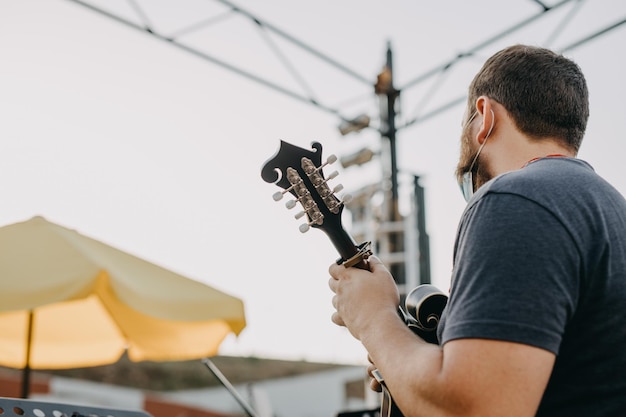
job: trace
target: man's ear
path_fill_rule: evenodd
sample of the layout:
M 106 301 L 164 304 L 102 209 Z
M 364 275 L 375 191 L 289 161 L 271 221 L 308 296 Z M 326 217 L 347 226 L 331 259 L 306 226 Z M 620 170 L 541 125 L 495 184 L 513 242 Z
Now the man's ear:
M 476 107 L 478 112 L 482 117 L 482 121 L 479 129 L 476 135 L 476 139 L 481 146 L 483 143 L 491 134 L 495 125 L 495 113 L 494 113 L 491 101 L 488 97 L 484 96 L 480 96 L 476 102 Z

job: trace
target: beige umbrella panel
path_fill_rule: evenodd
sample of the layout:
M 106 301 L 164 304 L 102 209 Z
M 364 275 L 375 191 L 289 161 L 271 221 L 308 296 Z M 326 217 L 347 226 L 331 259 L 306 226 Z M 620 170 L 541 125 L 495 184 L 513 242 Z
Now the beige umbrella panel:
M 0 228 L 0 364 L 15 368 L 56 369 L 103 365 L 117 361 L 126 350 L 132 361 L 151 360 L 156 361 L 196 359 L 215 355 L 222 341 L 230 333 L 239 334 L 245 326 L 244 306 L 241 300 L 211 287 L 158 266 L 39 217 Z

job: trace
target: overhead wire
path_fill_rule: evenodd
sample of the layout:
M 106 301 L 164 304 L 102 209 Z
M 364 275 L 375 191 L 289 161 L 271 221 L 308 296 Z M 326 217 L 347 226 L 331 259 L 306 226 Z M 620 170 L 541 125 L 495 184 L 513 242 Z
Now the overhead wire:
M 169 34 L 168 38 L 172 39 L 176 39 L 183 36 L 197 31 L 221 21 L 226 19 L 226 18 L 234 16 L 234 12 L 231 8 L 222 14 L 203 19 L 197 22 L 177 30 Z
M 314 95 L 311 88 L 297 72 L 292 64 L 265 31 L 270 31 L 371 88 L 373 84 L 371 80 L 299 40 L 273 25 L 262 20 L 228 0 L 211 0 L 226 6 L 232 12 L 241 14 L 249 19 L 260 28 L 265 40 L 276 55 L 298 83 L 309 95 L 308 97 L 283 86 L 224 61 L 198 49 L 177 41 L 177 38 L 223 19 L 226 14 L 210 18 L 184 28 L 168 36 L 157 32 L 149 20 L 147 15 L 135 0 L 128 0 L 142 22 L 143 26 L 82 0 L 68 0 L 125 25 L 153 36 L 191 54 L 294 99 L 312 105 L 345 121 L 351 120 L 342 116 L 340 110 L 323 104 Z M 585 0 L 562 0 L 550 6 L 541 1 L 530 0 L 540 5 L 543 10 L 515 24 L 501 32 L 456 55 L 451 59 L 417 76 L 397 89 L 403 92 L 438 74 L 447 72 L 462 60 L 475 55 L 479 51 L 506 36 L 532 23 L 547 13 L 555 10 L 572 1 L 576 1 L 580 4 Z M 412 118 L 397 129 L 402 129 L 431 118 L 465 101 L 465 95 L 451 100 L 428 112 Z M 602 35 L 626 23 L 626 18 L 583 38 L 559 50 L 563 52 L 568 51 Z M 562 30 L 566 22 L 562 23 L 552 34 L 549 41 L 555 38 Z M 434 94 L 439 87 L 438 83 L 430 89 L 430 94 Z M 421 103 L 428 101 L 431 97 L 425 97 Z M 570 18 L 575 12 L 571 11 Z
M 136 0 L 127 0 L 131 7 L 136 13 L 140 19 L 143 23 L 146 30 L 151 31 L 152 31 L 152 27 L 151 23 L 146 14 L 143 10 L 139 5 Z
M 458 54 L 450 60 L 433 68 L 418 76 L 406 83 L 399 89 L 403 91 L 420 83 L 438 73 L 442 71 L 447 70 L 452 66 L 456 64 L 462 59 L 472 55 L 508 35 L 524 27 L 542 17 L 547 13 L 555 10 L 573 0 L 563 0 L 558 3 L 540 12 L 530 16 L 502 31 L 497 34 Z
M 580 11 L 581 7 L 586 0 L 577 0 L 577 4 L 570 9 L 568 14 L 563 18 L 559 24 L 553 31 L 548 38 L 543 44 L 549 47 L 552 43 L 557 37 L 557 36 L 561 34 L 565 28 L 572 20 L 576 14 Z
M 548 10 L 550 8 L 546 4 L 539 0 L 530 0 L 533 2 L 541 6 L 544 10 Z
M 311 87 L 306 81 L 299 73 L 293 65 L 282 52 L 280 49 L 268 34 L 264 25 L 257 21 L 255 21 L 263 38 L 268 45 L 287 70 L 304 91 L 308 92 L 309 99 L 316 102 L 315 95 Z
M 282 37 L 286 40 L 301 48 L 311 54 L 317 57 L 323 61 L 359 81 L 371 86 L 372 82 L 370 78 L 362 75 L 342 64 L 330 57 L 306 44 L 273 25 L 260 19 L 249 12 L 235 5 L 228 0 L 213 0 L 230 7 L 234 10 L 253 20 L 258 24 L 263 26 Z
M 626 16 L 610 25 L 577 40 L 556 50 L 560 53 L 568 52 L 582 45 L 623 25 L 626 25 Z M 423 115 L 414 118 L 397 128 L 398 130 L 406 128 L 412 125 L 429 119 L 441 113 L 462 103 L 467 99 L 467 95 L 463 95 L 453 99 Z
M 590 41 L 615 29 L 625 24 L 626 24 L 626 17 L 619 20 L 612 24 L 596 32 L 586 36 L 572 43 L 567 46 L 560 49 L 561 53 L 567 52 Z
M 458 54 L 450 60 L 434 68 L 406 83 L 400 90 L 403 92 L 409 88 L 417 85 L 440 74 L 439 82 L 432 85 L 430 89 L 423 97 L 416 110 L 411 114 L 415 115 L 397 129 L 403 129 L 416 123 L 431 118 L 452 107 L 463 102 L 464 98 L 460 97 L 448 102 L 432 111 L 424 115 L 420 115 L 419 112 L 423 105 L 430 100 L 441 86 L 444 74 L 449 74 L 452 67 L 468 57 L 474 56 L 477 52 L 514 32 L 519 30 L 543 16 L 549 11 L 553 10 L 573 0 L 564 0 L 551 7 L 544 6 L 542 11 L 522 20 L 521 21 L 467 50 Z
M 325 105 L 309 97 L 304 96 L 278 84 L 233 65 L 200 50 L 177 41 L 166 35 L 161 34 L 154 30 L 149 26 L 142 26 L 122 17 L 82 0 L 67 0 L 103 15 L 117 22 L 142 32 L 146 33 L 182 50 L 212 63 L 236 74 L 260 84 L 296 100 L 302 102 L 313 105 L 326 112 L 334 115 L 343 120 L 350 120 L 341 115 L 339 110 Z

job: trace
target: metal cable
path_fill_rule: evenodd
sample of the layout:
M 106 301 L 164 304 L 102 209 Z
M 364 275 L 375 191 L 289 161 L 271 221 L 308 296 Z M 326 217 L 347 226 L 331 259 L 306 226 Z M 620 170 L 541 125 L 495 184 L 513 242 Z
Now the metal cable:
M 233 4 L 233 3 L 227 0 L 214 0 L 230 7 L 235 11 L 253 20 L 255 23 L 260 24 L 284 38 L 290 42 L 301 48 L 341 71 L 370 86 L 372 85 L 372 81 L 369 77 L 365 77 L 350 69 L 333 59 L 311 47 L 298 40 L 272 25 L 259 19 L 250 13 Z

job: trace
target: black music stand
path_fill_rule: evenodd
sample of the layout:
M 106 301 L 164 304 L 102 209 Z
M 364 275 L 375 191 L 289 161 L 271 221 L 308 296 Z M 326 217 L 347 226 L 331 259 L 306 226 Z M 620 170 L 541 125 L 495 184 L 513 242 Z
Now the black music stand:
M 31 417 L 152 417 L 148 412 L 141 411 L 91 407 L 79 405 L 37 401 L 14 398 L 0 397 L 0 415 L 3 417 L 20 416 Z

